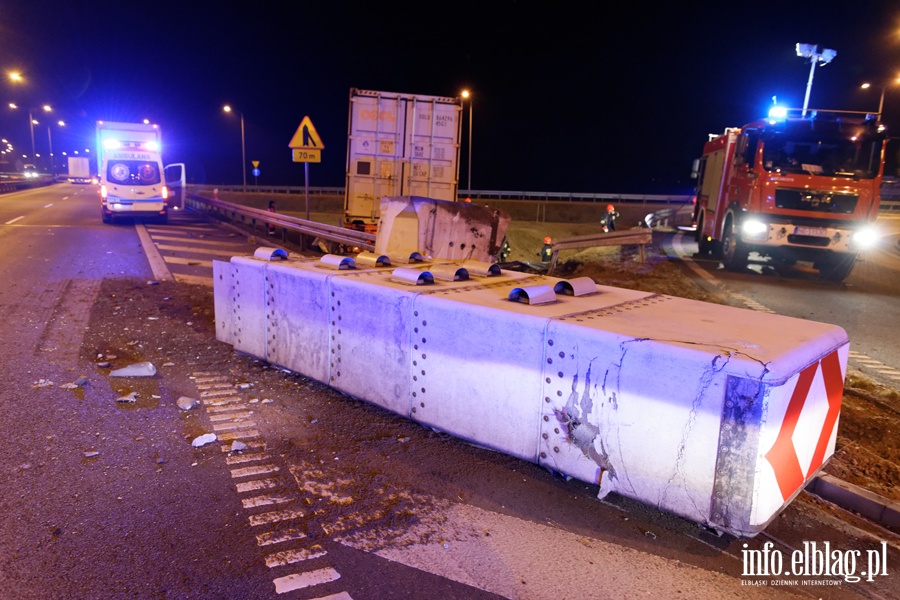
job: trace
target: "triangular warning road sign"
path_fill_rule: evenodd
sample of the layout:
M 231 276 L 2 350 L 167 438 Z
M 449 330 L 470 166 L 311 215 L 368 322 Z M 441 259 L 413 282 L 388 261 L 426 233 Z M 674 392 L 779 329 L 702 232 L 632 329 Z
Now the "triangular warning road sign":
M 289 148 L 294 149 L 324 149 L 324 146 L 309 117 L 305 116 L 301 122 L 300 125 L 289 143 Z

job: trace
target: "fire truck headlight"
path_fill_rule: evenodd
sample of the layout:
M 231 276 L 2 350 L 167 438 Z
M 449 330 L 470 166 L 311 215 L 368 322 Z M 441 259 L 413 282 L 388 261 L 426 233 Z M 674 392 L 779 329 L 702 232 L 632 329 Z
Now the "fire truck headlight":
M 754 219 L 746 219 L 741 226 L 743 237 L 750 239 L 766 239 L 768 236 L 768 225 L 761 221 Z
M 878 231 L 872 227 L 867 227 L 854 232 L 851 238 L 851 243 L 855 249 L 864 250 L 870 249 L 876 246 L 880 237 Z

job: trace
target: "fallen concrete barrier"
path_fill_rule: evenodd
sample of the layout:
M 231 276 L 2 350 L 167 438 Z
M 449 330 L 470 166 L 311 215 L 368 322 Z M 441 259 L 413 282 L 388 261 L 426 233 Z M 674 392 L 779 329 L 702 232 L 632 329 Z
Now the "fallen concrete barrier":
M 356 269 L 337 270 L 316 260 L 235 257 L 229 262 L 214 261 L 216 337 L 240 351 L 327 384 L 336 389 L 433 428 L 599 486 L 601 496 L 614 492 L 737 536 L 755 536 L 797 495 L 833 453 L 849 345 L 845 331 L 836 326 L 645 292 L 505 271 L 485 277 L 472 269 L 468 279 L 428 279 L 428 285 L 409 285 L 436 266 L 445 271 L 452 260 L 406 265 L 399 281 L 394 267 L 358 263 Z M 538 292 L 540 303 L 525 302 L 516 290 Z

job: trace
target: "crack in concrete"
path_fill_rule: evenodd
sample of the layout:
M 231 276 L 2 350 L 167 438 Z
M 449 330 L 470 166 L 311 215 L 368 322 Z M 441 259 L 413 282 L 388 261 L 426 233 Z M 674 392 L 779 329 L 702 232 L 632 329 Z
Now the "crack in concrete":
M 714 378 L 725 369 L 731 360 L 731 353 L 727 353 L 714 356 L 701 377 L 698 388 L 693 398 L 688 418 L 683 427 L 674 468 L 671 476 L 667 481 L 659 497 L 659 506 L 665 505 L 667 495 L 676 478 L 681 475 L 681 466 L 684 460 L 684 452 L 687 440 L 692 430 L 706 392 L 713 383 Z M 702 509 L 693 502 L 693 497 L 689 496 L 695 510 L 699 514 L 703 514 Z

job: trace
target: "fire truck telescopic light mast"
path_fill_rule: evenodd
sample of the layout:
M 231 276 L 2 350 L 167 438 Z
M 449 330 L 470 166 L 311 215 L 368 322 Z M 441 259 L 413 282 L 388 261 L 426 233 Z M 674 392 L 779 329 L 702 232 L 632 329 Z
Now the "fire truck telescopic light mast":
M 837 54 L 835 50 L 829 49 L 819 49 L 818 45 L 814 44 L 806 44 L 796 43 L 796 55 L 809 59 L 811 65 L 803 108 L 802 117 L 806 116 L 809 99 L 816 65 L 820 64 L 824 66 L 833 60 Z

